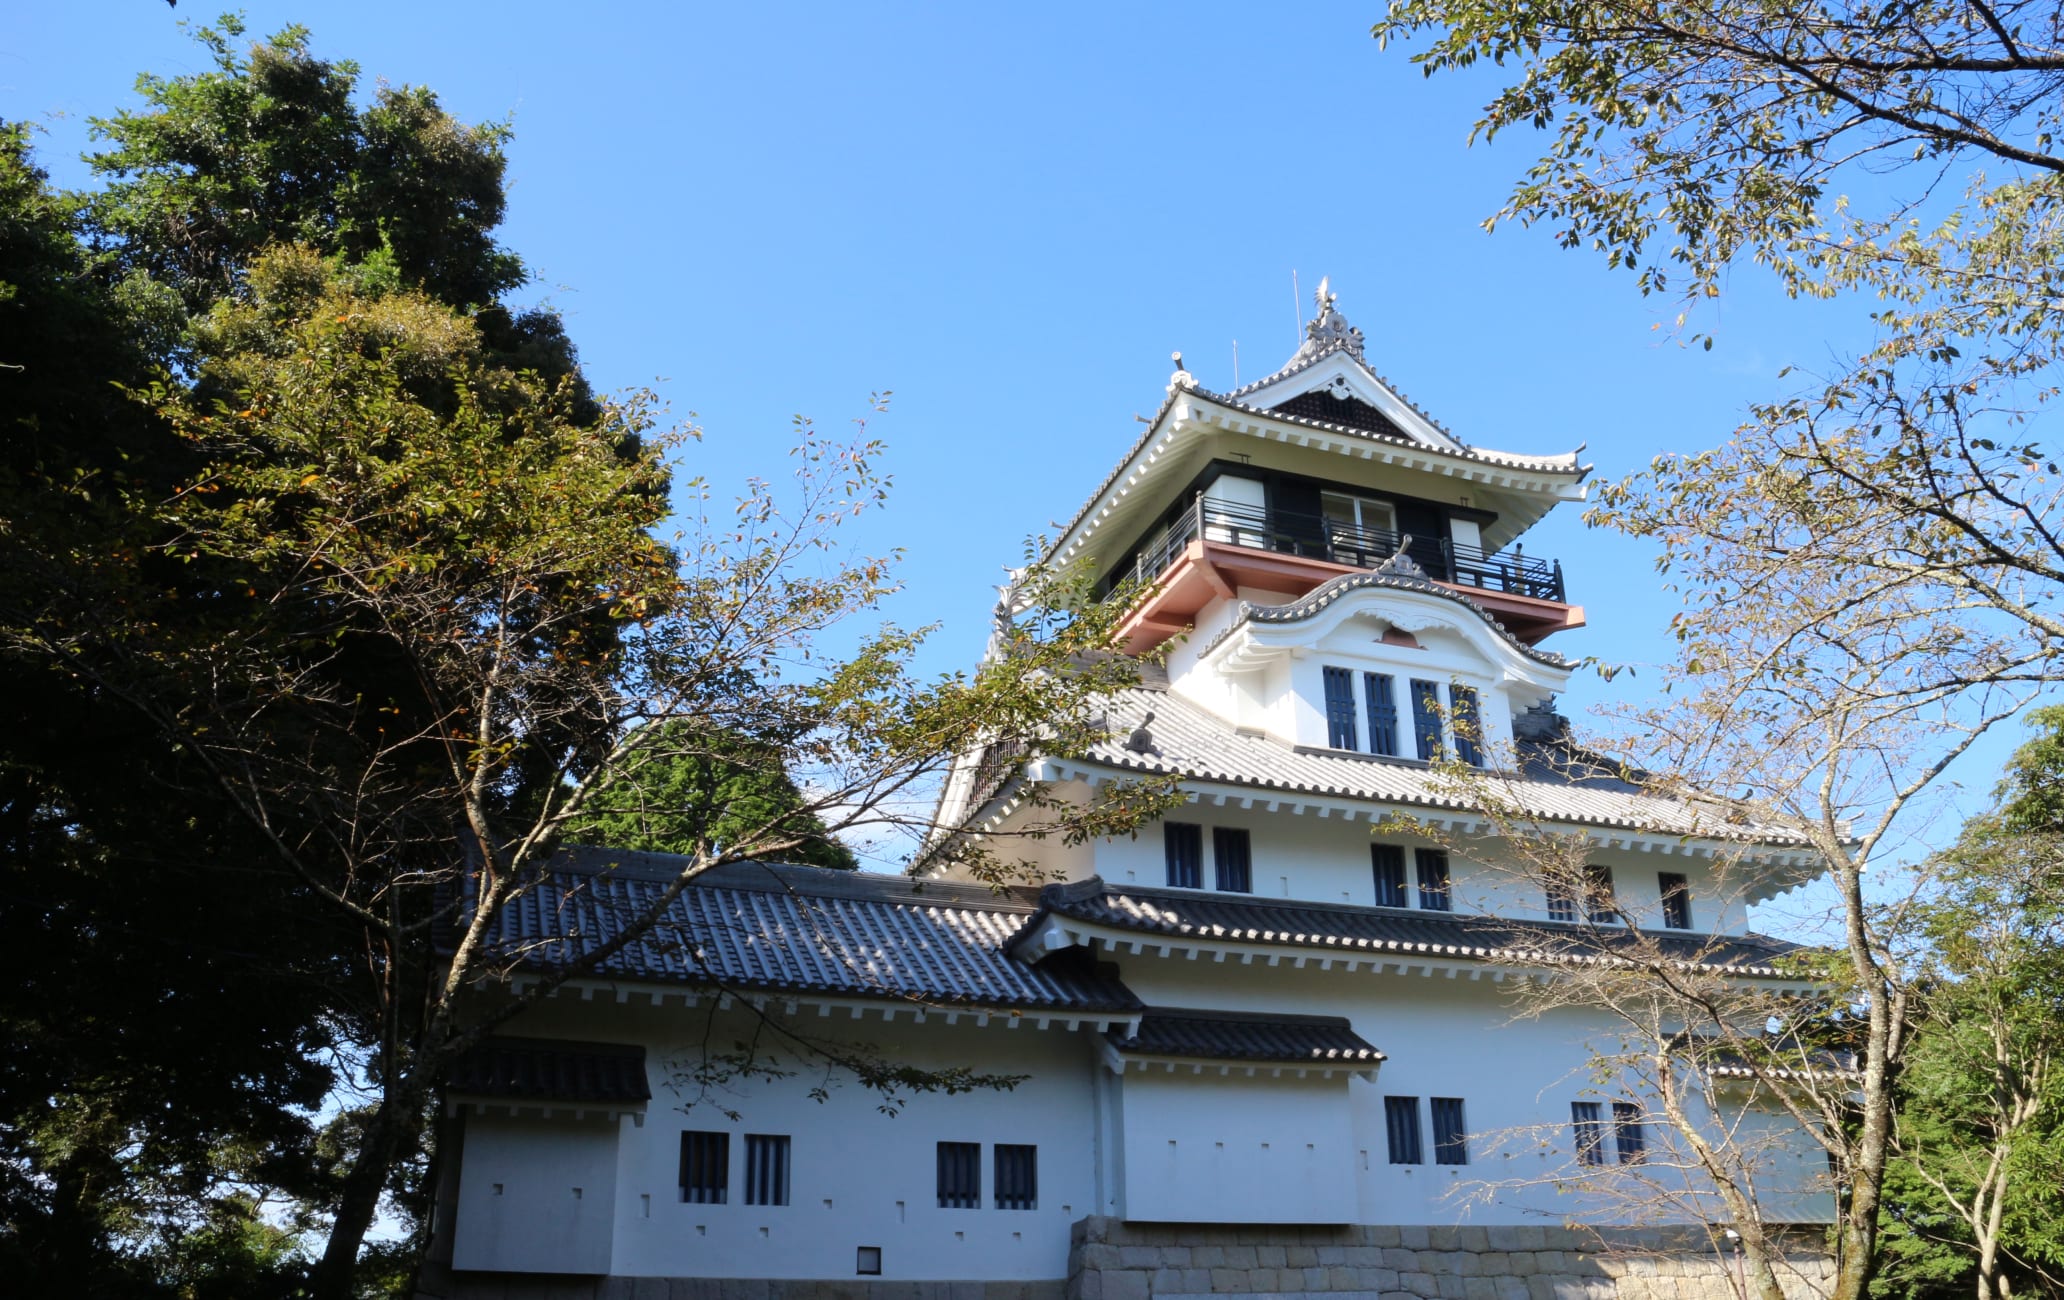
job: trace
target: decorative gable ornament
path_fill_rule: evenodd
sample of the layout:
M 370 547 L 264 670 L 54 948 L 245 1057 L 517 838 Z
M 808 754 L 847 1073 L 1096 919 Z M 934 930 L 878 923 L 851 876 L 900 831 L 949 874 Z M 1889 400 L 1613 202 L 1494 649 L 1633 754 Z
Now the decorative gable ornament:
M 1364 335 L 1360 329 L 1349 324 L 1337 309 L 1337 294 L 1330 291 L 1330 276 L 1322 279 L 1314 294 L 1318 314 L 1306 327 L 1306 337 L 1291 363 L 1315 359 L 1328 351 L 1343 349 L 1357 361 L 1364 361 Z M 1344 397 L 1352 394 L 1340 390 L 1334 395 Z

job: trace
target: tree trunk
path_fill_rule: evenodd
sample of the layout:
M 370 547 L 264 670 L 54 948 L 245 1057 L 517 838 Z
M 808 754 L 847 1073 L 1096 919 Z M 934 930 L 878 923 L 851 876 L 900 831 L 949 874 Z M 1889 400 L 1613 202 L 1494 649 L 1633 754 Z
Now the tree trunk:
M 415 1089 L 405 1086 L 389 1087 L 367 1125 L 342 1190 L 334 1223 L 322 1257 L 312 1275 L 311 1294 L 314 1300 L 350 1300 L 354 1293 L 355 1269 L 360 1249 L 377 1213 L 382 1192 L 393 1161 L 420 1122 L 420 1109 Z
M 1854 1212 L 1843 1217 L 1837 1229 L 1838 1268 L 1831 1292 L 1831 1300 L 1867 1300 L 1870 1281 L 1875 1271 L 1876 1208 L 1874 1202 L 1866 1219 L 1860 1219 Z

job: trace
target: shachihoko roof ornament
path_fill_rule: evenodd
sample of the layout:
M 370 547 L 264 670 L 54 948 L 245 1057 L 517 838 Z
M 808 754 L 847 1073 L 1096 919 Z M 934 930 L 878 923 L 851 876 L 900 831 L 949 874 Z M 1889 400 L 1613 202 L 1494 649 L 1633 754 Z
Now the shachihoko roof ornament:
M 1337 309 L 1337 294 L 1330 290 L 1330 277 L 1323 277 L 1314 293 L 1317 315 L 1305 328 L 1306 337 L 1289 365 L 1310 360 L 1335 349 L 1345 349 L 1356 361 L 1364 361 L 1364 337 L 1361 330 L 1349 324 Z

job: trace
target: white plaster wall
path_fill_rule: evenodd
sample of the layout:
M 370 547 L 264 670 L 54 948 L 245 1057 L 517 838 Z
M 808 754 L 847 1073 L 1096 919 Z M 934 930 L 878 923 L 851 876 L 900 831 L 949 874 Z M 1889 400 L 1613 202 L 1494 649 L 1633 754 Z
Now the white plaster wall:
M 605 1275 L 611 1271 L 620 1133 L 632 1132 L 629 1121 L 551 1119 L 529 1116 L 467 1116 L 454 1231 L 454 1268 Z
M 1323 1223 L 1352 1221 L 1355 1203 L 1350 1154 L 1352 1128 L 1346 1080 L 1247 1077 L 1236 1068 L 1223 1076 L 1214 1066 L 1197 1073 L 1178 1065 L 1174 1071 L 1132 1068 L 1116 1084 L 1123 1110 L 1121 1216 L 1139 1221 L 1237 1223 Z
M 855 1276 L 857 1246 L 880 1246 L 885 1280 L 1052 1279 L 1066 1276 L 1070 1223 L 1097 1208 L 1092 1030 L 1036 1029 L 1030 1020 L 948 1024 L 935 1011 L 924 1024 L 851 1019 L 846 1011 L 828 1019 L 805 1007 L 793 1022 L 795 1030 L 821 1039 L 870 1044 L 896 1059 L 925 1069 L 968 1064 L 986 1072 L 1027 1076 L 1011 1091 L 980 1089 L 958 1096 L 911 1094 L 896 1115 L 882 1113 L 879 1096 L 833 1074 L 827 1099 L 810 1097 L 828 1072 L 761 1031 L 761 1055 L 795 1072 L 788 1078 L 740 1080 L 703 1098 L 668 1081 L 667 1064 L 693 1062 L 705 1041 L 722 1052 L 754 1037 L 754 1021 L 733 1011 L 712 1019 L 708 1010 L 554 1001 L 523 1021 L 520 1033 L 645 1042 L 653 1096 L 642 1128 L 624 1124 L 615 1176 L 613 1271 L 619 1275 L 837 1279 Z M 720 1205 L 683 1203 L 679 1188 L 680 1133 L 692 1129 L 731 1132 L 730 1201 Z M 744 1135 L 781 1133 L 791 1137 L 791 1205 L 744 1205 Z M 982 1143 L 983 1209 L 941 1209 L 936 1201 L 936 1144 L 941 1140 Z M 1038 1146 L 1039 1201 L 1034 1210 L 1000 1210 L 993 1207 L 993 1144 L 1003 1142 Z

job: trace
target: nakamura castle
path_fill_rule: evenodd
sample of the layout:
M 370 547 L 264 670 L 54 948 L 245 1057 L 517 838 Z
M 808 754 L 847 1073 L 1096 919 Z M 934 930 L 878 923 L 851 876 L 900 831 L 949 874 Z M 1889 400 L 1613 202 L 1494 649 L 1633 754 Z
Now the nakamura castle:
M 1552 704 L 1574 669 L 1551 645 L 1583 624 L 1582 579 L 1521 542 L 1552 508 L 1580 499 L 1588 469 L 1576 455 L 1496 451 L 1463 442 L 1370 367 L 1362 337 L 1324 293 L 1300 349 L 1279 371 L 1228 393 L 1209 392 L 1178 368 L 1156 413 L 1066 523 L 1049 559 L 1091 565 L 1121 592 L 1129 650 L 1159 653 L 1141 685 L 1108 701 L 1109 739 L 1082 756 L 966 754 L 945 787 L 943 818 L 999 837 L 1021 822 L 1024 782 L 1080 793 L 1147 774 L 1179 777 L 1186 804 L 1130 838 L 1023 846 L 1058 883 L 998 892 L 957 875 L 949 845 L 907 877 L 778 866 L 727 867 L 685 891 L 667 929 L 530 1009 L 464 1063 L 447 1094 L 429 1294 L 474 1297 L 895 1297 L 916 1300 L 1114 1300 L 1309 1292 L 1518 1300 L 1570 1295 L 1726 1296 L 1734 1275 L 1711 1251 L 1629 1273 L 1565 1225 L 1611 1211 L 1562 1185 L 1600 1167 L 1641 1161 L 1659 1137 L 1642 1101 L 1590 1063 L 1613 1029 L 1574 1007 L 1515 1019 L 1523 946 L 1625 916 L 1741 981 L 1795 982 L 1772 963 L 1788 946 L 1748 932 L 1745 907 L 1808 879 L 1816 867 L 1797 836 L 1643 790 L 1574 748 Z M 585 934 L 662 886 L 671 862 L 572 848 L 546 883 L 503 918 L 501 941 L 548 962 L 571 917 Z M 1501 863 L 1453 762 L 1481 767 L 1528 817 L 1584 837 L 1593 893 L 1559 897 Z M 897 1113 L 767 1025 L 914 1065 L 1023 1076 L 1014 1088 L 911 1095 Z M 1818 1152 L 1802 1140 L 1791 1148 L 1789 1220 L 1828 1218 Z M 733 1068 L 742 1044 L 770 1071 Z

